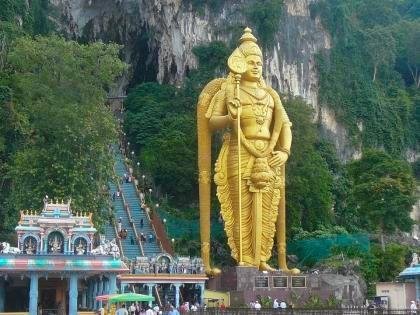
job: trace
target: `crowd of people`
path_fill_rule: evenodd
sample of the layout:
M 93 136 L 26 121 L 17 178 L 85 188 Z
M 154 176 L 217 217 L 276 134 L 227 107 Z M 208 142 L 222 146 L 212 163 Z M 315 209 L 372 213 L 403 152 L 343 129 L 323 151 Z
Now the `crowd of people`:
M 134 302 L 130 304 L 121 304 L 115 311 L 115 313 L 107 313 L 105 304 L 98 309 L 98 315 L 106 315 L 104 314 L 117 315 L 179 315 L 197 311 L 200 309 L 206 309 L 206 303 L 202 306 L 198 303 L 192 304 L 194 303 L 184 302 L 181 306 L 180 304 L 179 310 L 174 306 L 168 302 L 162 309 L 156 304 L 153 306 L 145 305 L 138 302 L 134 303 Z

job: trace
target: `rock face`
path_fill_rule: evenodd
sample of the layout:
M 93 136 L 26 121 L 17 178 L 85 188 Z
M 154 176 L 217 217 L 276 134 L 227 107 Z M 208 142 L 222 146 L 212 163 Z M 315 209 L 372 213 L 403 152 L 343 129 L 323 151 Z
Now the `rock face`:
M 64 33 L 83 40 L 94 40 L 113 41 L 124 45 L 124 54 L 126 61 L 132 65 L 131 73 L 121 80 L 117 93 L 122 93 L 127 86 L 146 81 L 156 81 L 164 83 L 180 84 L 190 69 L 197 67 L 197 61 L 192 52 L 193 46 L 212 41 L 219 40 L 230 43 L 237 40 L 238 29 L 245 27 L 244 8 L 258 2 L 258 0 L 235 0 L 225 1 L 220 8 L 214 9 L 205 8 L 198 12 L 185 0 L 52 0 L 53 4 L 62 17 L 60 24 Z M 318 0 L 284 0 L 283 14 L 272 47 L 264 52 L 264 70 L 267 81 L 277 90 L 304 98 L 314 109 L 314 120 L 321 123 L 325 135 L 333 141 L 342 160 L 348 160 L 358 156 L 358 151 L 348 143 L 346 130 L 335 119 L 334 112 L 318 104 L 318 77 L 315 65 L 315 56 L 321 50 L 329 49 L 331 45 L 329 34 L 323 29 L 319 19 L 310 17 L 310 5 Z

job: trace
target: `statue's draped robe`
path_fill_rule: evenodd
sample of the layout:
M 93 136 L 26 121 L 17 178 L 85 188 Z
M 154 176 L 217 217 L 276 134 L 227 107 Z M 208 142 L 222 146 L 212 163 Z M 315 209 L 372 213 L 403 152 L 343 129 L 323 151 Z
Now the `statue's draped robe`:
M 271 152 L 267 157 L 255 157 L 246 147 L 244 142 L 241 146 L 241 206 L 242 234 L 242 260 L 245 264 L 258 266 L 260 262 L 267 262 L 271 256 L 279 203 L 281 198 L 280 189 L 284 183 L 284 175 L 281 166 L 271 167 L 267 163 L 272 156 Z M 225 225 L 225 229 L 233 258 L 239 262 L 239 229 L 238 178 L 238 147 L 236 131 L 233 127 L 231 132 L 226 132 L 224 138 L 223 145 L 216 163 L 215 174 L 215 182 L 217 186 L 217 194 L 221 207 L 221 212 Z M 260 88 L 267 90 L 265 98 L 261 100 L 267 108 L 262 107 L 262 112 L 254 109 L 250 110 L 258 100 L 251 96 L 241 97 L 241 104 L 244 114 L 241 118 L 241 126 L 244 119 L 257 119 L 259 113 L 261 119 L 270 119 L 272 124 L 275 119 L 281 119 L 282 124 L 291 124 L 285 112 L 277 95 L 275 100 L 272 95 L 276 92 L 268 88 Z M 253 139 L 246 139 L 247 145 L 260 152 L 266 150 L 271 140 Z M 226 102 L 226 93 L 222 90 L 214 96 L 213 102 Z M 274 104 L 281 107 L 282 117 L 272 117 Z M 261 178 L 268 183 L 263 188 L 254 186 L 255 182 L 252 178 L 256 179 Z M 226 115 L 228 110 L 216 114 Z M 266 115 L 264 110 L 269 110 Z

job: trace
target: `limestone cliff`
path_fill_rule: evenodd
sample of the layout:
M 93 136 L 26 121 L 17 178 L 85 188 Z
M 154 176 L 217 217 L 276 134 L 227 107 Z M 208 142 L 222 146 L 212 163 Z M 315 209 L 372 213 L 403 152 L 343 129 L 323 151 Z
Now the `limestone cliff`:
M 113 41 L 124 45 L 125 60 L 132 65 L 130 76 L 122 79 L 119 89 L 120 93 L 130 84 L 146 81 L 180 84 L 189 70 L 198 66 L 191 49 L 198 44 L 216 40 L 231 42 L 235 29 L 246 26 L 247 22 L 243 14 L 243 8 L 258 0 L 235 0 L 225 1 L 224 6 L 217 10 L 206 8 L 201 13 L 193 9 L 187 0 L 51 0 L 54 6 L 62 16 L 60 24 L 64 33 L 83 40 L 96 40 Z M 342 160 L 347 160 L 358 156 L 358 151 L 348 143 L 346 130 L 336 121 L 333 111 L 318 104 L 318 77 L 315 65 L 315 54 L 321 50 L 330 48 L 331 42 L 329 35 L 322 27 L 319 20 L 311 18 L 309 8 L 311 3 L 317 0 L 285 0 L 283 14 L 271 49 L 265 51 L 264 69 L 266 78 L 270 84 L 281 92 L 303 97 L 314 109 L 314 120 L 321 123 L 325 135 L 333 141 Z

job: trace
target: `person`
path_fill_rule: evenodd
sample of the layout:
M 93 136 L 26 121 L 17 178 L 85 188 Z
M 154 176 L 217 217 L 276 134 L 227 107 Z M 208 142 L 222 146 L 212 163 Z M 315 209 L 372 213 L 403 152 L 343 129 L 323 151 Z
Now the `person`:
M 153 241 L 153 235 L 151 232 L 148 237 L 149 238 L 149 242 L 152 243 Z
M 59 300 L 57 308 L 58 310 L 57 314 L 60 315 L 65 315 L 66 313 L 64 304 L 60 301 Z
M 130 236 L 130 244 L 132 245 L 136 244 L 135 243 L 133 236 Z
M 246 28 L 240 40 L 240 44 L 228 59 L 229 74 L 226 79 L 215 79 L 205 87 L 199 99 L 198 119 L 199 179 L 200 191 L 209 192 L 211 183 L 207 178 L 210 173 L 210 158 L 202 159 L 211 152 L 211 132 L 218 130 L 226 130 L 215 168 L 214 180 L 217 187 L 217 194 L 221 207 L 221 212 L 232 257 L 241 265 L 258 268 L 262 271 L 275 271 L 267 262 L 271 256 L 277 218 L 281 224 L 284 213 L 284 204 L 279 202 L 284 196 L 285 170 L 284 166 L 289 157 L 292 137 L 291 132 L 291 123 L 277 93 L 271 88 L 267 86 L 262 76 L 263 54 L 251 30 Z M 210 202 L 200 202 L 200 223 L 203 261 L 207 274 L 220 273 L 220 270 L 210 268 L 210 233 L 209 224 Z M 287 270 L 285 253 L 280 252 L 280 269 Z M 279 230 L 282 236 L 278 238 L 279 246 L 284 246 L 285 228 Z M 206 201 L 207 195 L 200 196 L 200 200 Z M 239 205 L 239 190 L 241 194 L 241 202 Z M 240 113 L 238 130 L 238 117 Z
M 145 242 L 146 240 L 146 239 L 143 233 L 141 233 L 140 238 L 141 242 Z
M 254 305 L 254 309 L 258 311 L 261 309 L 261 305 L 258 300 L 257 300 Z
M 154 315 L 153 311 L 150 306 L 147 306 L 146 309 L 145 315 Z
M 198 311 L 198 307 L 194 304 L 192 304 L 190 309 L 192 313 L 193 312 L 197 312 Z
M 103 305 L 98 309 L 98 315 L 105 315 L 105 309 Z
M 113 192 L 112 195 L 112 200 L 115 201 L 116 197 L 116 192 Z
M 130 314 L 133 315 L 135 314 L 136 308 L 135 304 L 133 302 L 129 308 Z
M 220 309 L 222 312 L 226 310 L 226 307 L 223 300 L 222 301 L 220 307 Z
M 170 305 L 170 309 L 168 313 L 168 315 L 180 315 L 180 314 L 176 308 L 174 306 Z
M 287 305 L 285 301 L 281 301 L 279 305 L 280 309 L 283 311 L 287 309 Z
M 117 226 L 118 232 L 119 234 L 122 230 L 122 219 L 121 216 L 118 220 Z
M 140 220 L 140 228 L 143 228 L 144 226 L 144 222 L 142 217 Z
M 159 313 L 160 309 L 158 305 L 156 304 L 153 308 L 153 312 L 155 315 Z
M 128 315 L 128 312 L 126 308 L 125 304 L 122 304 L 120 308 L 116 311 L 115 315 Z
M 279 304 L 277 300 L 277 298 L 275 298 L 273 302 L 273 309 L 275 309 L 279 308 Z
M 411 301 L 410 309 L 410 313 L 413 314 L 417 314 L 417 306 L 415 302 L 416 301 Z

